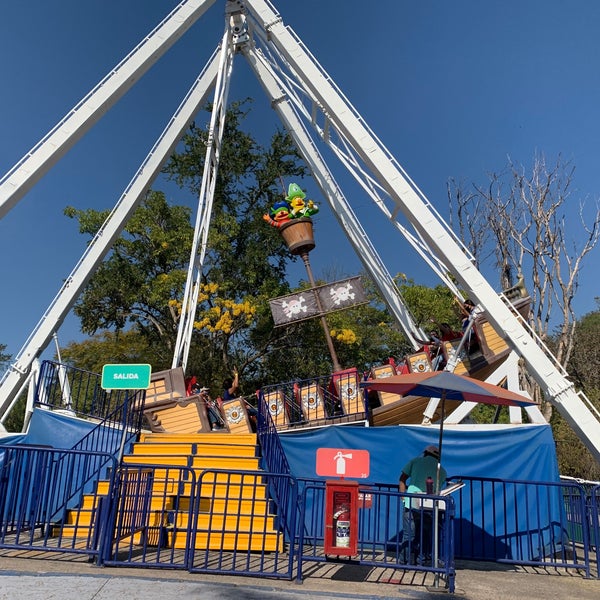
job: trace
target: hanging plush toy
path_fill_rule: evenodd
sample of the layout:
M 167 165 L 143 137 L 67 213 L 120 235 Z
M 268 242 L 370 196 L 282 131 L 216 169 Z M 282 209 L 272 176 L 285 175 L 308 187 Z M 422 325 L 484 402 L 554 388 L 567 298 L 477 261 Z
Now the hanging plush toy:
M 290 217 L 293 218 L 310 217 L 318 212 L 318 207 L 311 199 L 307 202 L 305 201 L 306 195 L 300 187 L 296 183 L 291 183 L 288 188 L 288 194 L 286 198 L 290 207 Z
M 288 204 L 286 200 L 280 201 L 274 204 L 270 211 L 270 215 L 263 215 L 263 219 L 271 225 L 275 227 L 280 227 L 286 222 L 290 221 L 290 209 Z
M 306 195 L 298 184 L 291 183 L 288 188 L 288 194 L 286 198 L 274 204 L 268 215 L 263 215 L 263 218 L 266 222 L 275 227 L 280 227 L 291 219 L 305 217 L 310 217 L 318 212 L 318 206 L 311 200 L 305 201 Z

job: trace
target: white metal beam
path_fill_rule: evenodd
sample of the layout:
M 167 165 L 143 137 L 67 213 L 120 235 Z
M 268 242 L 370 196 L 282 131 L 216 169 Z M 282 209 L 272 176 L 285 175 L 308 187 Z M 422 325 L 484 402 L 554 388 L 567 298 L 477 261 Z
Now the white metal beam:
M 84 98 L 31 150 L 0 180 L 0 219 L 4 217 L 50 168 L 56 164 L 60 159 L 141 77 L 194 23 L 216 0 L 184 0 L 146 37 Z
M 546 395 L 594 455 L 600 462 L 600 422 L 576 392 L 572 383 L 561 372 L 527 332 L 478 270 L 452 235 L 448 234 L 448 227 L 429 207 L 413 184 L 390 158 L 390 153 L 371 133 L 362 120 L 332 84 L 330 76 L 326 76 L 268 3 L 263 0 L 245 0 L 246 7 L 256 21 L 264 27 L 268 38 L 285 58 L 304 86 L 316 100 L 329 121 L 349 143 L 395 204 L 397 211 L 401 211 L 436 256 L 440 257 L 468 295 L 484 308 L 488 318 L 496 330 L 525 361 L 529 370 Z
M 92 241 L 20 351 L 0 382 L 0 421 L 9 408 L 23 381 L 27 378 L 32 364 L 42 353 L 76 301 L 88 281 L 102 261 L 119 235 L 158 173 L 198 111 L 205 102 L 209 91 L 214 85 L 217 72 L 218 56 L 215 52 L 197 79 L 146 158 L 107 219 Z
M 229 86 L 232 72 L 234 51 L 231 31 L 226 26 L 220 49 L 212 112 L 209 128 L 207 145 L 193 239 L 180 319 L 172 364 L 172 369 L 181 366 L 186 370 L 193 332 L 202 275 L 202 269 L 205 257 L 213 204 L 226 115 Z
M 346 199 L 284 91 L 269 64 L 253 45 L 248 44 L 243 47 L 243 52 L 284 125 L 294 140 L 309 168 L 316 183 L 331 207 L 332 212 L 366 270 L 370 275 L 382 294 L 388 307 L 405 333 L 413 348 L 419 349 L 427 335 L 417 327 L 392 278 Z

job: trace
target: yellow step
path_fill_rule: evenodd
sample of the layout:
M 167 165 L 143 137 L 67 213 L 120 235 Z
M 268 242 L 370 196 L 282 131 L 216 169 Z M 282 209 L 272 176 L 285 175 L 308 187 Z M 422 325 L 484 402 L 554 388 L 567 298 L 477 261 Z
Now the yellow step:
M 228 485 L 220 483 L 204 482 L 201 487 L 200 492 L 201 497 L 213 497 L 241 499 L 266 499 L 266 485 L 261 484 L 256 485 L 232 483 Z M 181 486 L 177 483 L 164 483 L 155 486 L 152 491 L 157 495 L 170 495 L 191 496 L 192 492 L 192 485 L 184 482 Z
M 135 455 L 125 455 L 122 461 L 126 464 L 155 465 L 178 467 L 183 467 L 190 466 L 197 470 L 216 469 L 239 470 L 258 470 L 259 466 L 259 458 L 251 456 L 208 456 L 200 455 L 188 456 L 166 455 L 146 455 L 139 454 Z M 173 477 L 173 472 L 168 474 Z
M 247 498 L 213 497 L 200 497 L 199 513 L 205 513 L 209 512 L 221 514 L 238 514 L 249 515 L 253 514 L 262 515 L 267 514 L 268 504 L 269 501 L 265 498 L 261 498 L 251 499 Z M 179 499 L 179 510 L 184 511 L 189 510 L 189 497 L 184 497 Z
M 178 467 L 183 466 L 188 466 L 190 457 L 189 456 L 165 455 L 143 455 L 127 455 L 123 456 L 123 462 L 127 464 L 158 465 Z
M 156 495 L 150 497 L 150 509 L 158 509 L 162 508 L 171 509 L 174 505 L 174 496 L 170 495 Z M 102 497 L 107 498 L 104 496 L 87 494 L 83 497 L 80 509 L 83 510 L 91 510 L 97 507 L 99 498 Z
M 167 442 L 161 443 L 153 442 L 135 443 L 134 445 L 132 455 L 183 455 L 188 456 L 196 454 L 200 454 L 204 456 L 244 456 L 255 457 L 257 451 L 256 446 L 251 444 L 246 445 L 234 444 L 200 444 L 185 442 Z
M 243 533 L 197 532 L 194 545 L 195 549 L 221 550 L 228 551 L 238 551 L 249 550 L 258 552 L 263 551 L 271 552 L 278 551 L 283 551 L 283 535 L 275 533 Z M 187 537 L 185 532 L 178 531 L 168 536 L 169 547 L 177 549 L 185 549 L 188 545 Z
M 259 458 L 250 456 L 242 457 L 215 456 L 195 455 L 191 457 L 191 468 L 204 470 L 211 469 L 244 470 L 259 470 Z
M 166 433 L 154 433 L 144 432 L 140 434 L 140 442 L 163 443 L 175 442 L 182 443 L 188 443 L 207 444 L 218 443 L 232 445 L 257 445 L 257 438 L 256 434 L 236 434 L 215 432 L 196 434 Z
M 201 480 L 201 497 L 232 498 L 249 498 L 264 499 L 266 495 L 266 486 L 261 475 L 216 473 L 207 473 Z M 158 469 L 155 473 L 152 492 L 154 496 L 192 496 L 192 486 L 188 481 L 181 484 L 176 476 L 179 470 L 173 469 L 168 471 L 164 469 Z M 109 481 L 103 480 L 97 483 L 97 496 L 106 496 L 109 492 Z
M 239 515 L 227 514 L 229 515 L 200 513 L 196 518 L 197 529 L 202 530 L 217 530 L 222 533 L 228 532 L 232 533 L 239 532 L 256 532 L 261 533 L 266 531 L 270 532 L 274 532 L 274 521 L 275 517 L 272 515 Z M 187 529 L 189 524 L 189 514 L 185 511 L 154 511 L 150 519 L 149 527 L 161 525 L 181 529 Z

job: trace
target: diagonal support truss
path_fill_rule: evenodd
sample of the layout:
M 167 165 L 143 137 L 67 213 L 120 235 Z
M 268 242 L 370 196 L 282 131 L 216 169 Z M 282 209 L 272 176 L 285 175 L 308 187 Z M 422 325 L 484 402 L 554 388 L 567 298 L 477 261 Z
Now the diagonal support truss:
M 174 368 L 187 365 L 202 276 L 202 269 L 205 257 L 220 155 L 226 115 L 228 91 L 233 67 L 234 45 L 231 29 L 226 27 L 221 46 L 218 73 L 215 88 L 213 106 L 209 127 L 206 153 L 193 240 L 185 289 L 182 304 L 182 308 L 172 366 Z

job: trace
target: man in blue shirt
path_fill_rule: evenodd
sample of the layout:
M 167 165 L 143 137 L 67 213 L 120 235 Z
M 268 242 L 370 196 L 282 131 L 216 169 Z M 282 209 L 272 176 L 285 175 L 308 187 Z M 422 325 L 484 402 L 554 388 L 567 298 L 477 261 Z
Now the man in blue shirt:
M 422 507 L 421 503 L 418 498 L 405 497 L 404 502 L 403 529 L 401 549 L 401 562 L 413 564 L 425 555 L 430 554 L 432 543 L 432 526 L 431 511 Z M 430 445 L 425 448 L 423 455 L 413 458 L 403 467 L 399 482 L 399 489 L 400 493 L 417 494 L 436 494 L 444 487 L 447 476 L 446 470 L 439 463 L 440 455 L 438 446 Z M 407 484 L 410 479 L 410 485 Z

